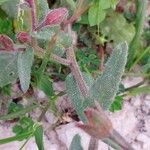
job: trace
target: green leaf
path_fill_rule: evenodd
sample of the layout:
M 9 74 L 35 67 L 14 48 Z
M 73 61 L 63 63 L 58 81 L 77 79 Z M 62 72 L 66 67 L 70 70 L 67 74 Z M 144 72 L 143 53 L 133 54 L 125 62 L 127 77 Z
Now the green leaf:
M 0 2 L 2 10 L 4 10 L 9 17 L 12 18 L 17 18 L 17 13 L 18 7 L 17 9 L 17 4 L 19 4 L 19 0 L 9 0 L 5 1 L 5 2 L 4 4 L 3 0 L 2 1 L 2 3 Z
M 8 107 L 8 113 L 11 113 L 19 111 L 23 109 L 23 105 L 19 104 L 14 103 L 16 102 L 11 102 Z
M 124 17 L 124 16 L 118 13 L 111 12 L 107 18 L 100 24 L 101 31 L 104 36 L 108 37 L 108 40 L 113 40 L 115 44 L 116 45 L 122 42 L 127 41 L 128 45 L 130 43 L 134 36 L 135 32 L 135 28 L 133 24 L 132 23 L 128 23 Z
M 115 9 L 117 4 L 119 1 L 120 0 L 110 0 L 111 2 L 111 6 L 114 10 Z
M 18 123 L 17 121 L 17 124 L 13 127 L 13 131 L 16 135 L 16 136 L 21 134 L 26 133 L 30 131 L 33 131 L 34 129 L 34 123 L 31 118 L 29 118 L 25 116 L 21 118 L 20 119 Z M 21 140 L 23 140 L 22 138 Z
M 18 75 L 17 68 L 17 62 L 18 52 L 12 52 L 14 51 L 8 52 L 4 51 L 0 51 L 0 71 L 1 69 L 0 74 L 0 87 L 2 87 L 8 84 L 13 82 L 16 78 L 17 80 Z
M 105 66 L 105 70 L 104 71 L 94 82 L 89 91 L 90 93 L 90 98 L 92 98 L 95 100 L 97 100 L 104 109 L 109 109 L 110 106 L 118 90 L 121 79 L 122 76 L 124 71 L 127 60 L 127 51 L 128 47 L 126 42 L 122 42 L 124 43 L 119 44 L 113 51 Z
M 111 0 L 97 0 L 99 3 L 99 8 L 100 6 L 103 10 L 106 9 L 110 8 L 111 4 Z
M 18 58 L 17 67 L 18 65 L 18 71 L 21 87 L 22 91 L 25 93 L 28 89 L 30 84 L 31 74 L 31 69 L 34 57 L 33 50 L 31 48 L 27 48 L 26 50 L 19 53 Z
M 23 128 L 19 125 L 15 125 L 13 128 L 13 132 L 17 134 L 15 135 L 19 135 L 23 132 Z
M 115 9 L 116 3 L 117 5 L 118 0 L 94 0 L 93 4 L 90 8 L 88 12 L 88 18 L 90 26 L 94 26 L 95 25 L 99 26 L 99 22 L 100 23 L 105 19 L 107 12 L 108 14 L 108 9 L 111 8 Z
M 83 150 L 83 148 L 81 144 L 81 137 L 77 134 L 73 137 L 69 150 Z
M 39 72 L 34 72 L 33 76 L 34 75 L 36 79 L 36 82 L 35 80 L 37 88 L 41 90 L 46 94 L 48 98 L 51 98 L 52 95 L 53 97 L 54 93 L 54 92 L 51 79 L 50 78 L 48 75 L 42 74 L 42 75 L 41 77 Z
M 38 88 L 42 90 L 49 98 L 54 95 L 53 86 L 52 88 L 52 83 L 49 78 L 48 76 L 42 76 L 40 82 L 38 84 Z
M 38 107 L 37 105 L 32 105 L 30 106 L 29 106 L 26 108 L 20 110 L 16 112 L 11 113 L 11 114 L 0 116 L 0 120 L 7 120 L 16 118 L 21 116 L 24 115 L 24 114 L 29 112 Z
M 148 86 L 142 86 L 144 87 L 140 87 L 132 89 L 127 93 L 130 95 L 135 96 L 142 93 L 149 94 L 150 92 L 150 87 Z
M 1 88 L 0 89 L 0 93 L 5 96 L 11 96 L 11 85 L 9 84 Z
M 99 25 L 99 23 L 103 21 L 105 19 L 106 13 L 104 9 L 106 8 L 103 9 L 102 7 L 104 6 L 101 5 L 101 1 L 104 1 L 102 0 L 95 0 L 95 2 L 93 4 L 90 8 L 88 14 L 88 18 L 90 26 Z
M 112 112 L 114 112 L 118 110 L 121 110 L 122 109 L 123 101 L 123 97 L 119 96 L 116 96 L 115 99 L 111 105 L 109 110 Z
M 0 145 L 3 144 L 9 143 L 14 141 L 21 140 L 25 138 L 26 138 L 30 137 L 33 133 L 33 131 L 30 131 L 16 136 L 15 136 L 3 139 L 0 139 Z
M 35 139 L 37 145 L 39 150 L 44 150 L 43 137 L 43 130 L 42 126 L 38 126 L 35 131 L 34 133 Z
M 32 127 L 34 124 L 33 120 L 31 118 L 24 116 L 19 120 L 20 126 L 21 124 L 24 128 L 25 126 L 28 127 Z
M 9 20 L 8 17 L 3 17 L 5 18 L 0 18 L 0 34 L 5 34 L 11 37 L 12 38 L 14 38 L 13 27 L 12 21 L 9 17 Z

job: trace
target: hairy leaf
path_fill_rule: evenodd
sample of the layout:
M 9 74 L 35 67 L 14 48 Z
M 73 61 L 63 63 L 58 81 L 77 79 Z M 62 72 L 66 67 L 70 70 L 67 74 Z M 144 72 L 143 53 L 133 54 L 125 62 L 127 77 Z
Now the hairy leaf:
M 90 105 L 91 101 L 86 99 L 85 101 L 84 97 L 81 94 L 79 90 L 78 86 L 74 78 L 70 73 L 66 78 L 66 82 L 65 80 L 66 86 L 66 91 L 72 103 L 75 108 L 75 110 L 76 110 L 79 117 L 83 122 L 86 122 L 86 119 L 83 113 L 84 109 L 89 105 Z M 91 87 L 90 86 L 92 85 L 93 81 L 93 79 L 91 78 L 92 77 L 86 74 L 83 74 L 83 76 L 87 84 L 87 86 Z
M 18 52 L 12 52 L 0 51 L 0 71 L 1 69 L 0 74 L 0 87 L 2 87 L 12 82 L 16 79 L 17 79 L 18 75 L 17 68 L 17 62 Z
M 128 43 L 124 42 L 120 44 L 113 50 L 112 54 L 108 60 L 105 66 L 105 70 L 104 71 L 94 82 L 94 83 L 89 91 L 90 93 L 90 97 L 94 99 L 95 100 L 97 100 L 104 109 L 109 109 L 110 106 L 118 90 L 121 79 L 122 76 L 125 68 L 125 66 L 127 59 L 127 48 L 128 50 L 127 44 Z
M 53 51 L 52 49 L 53 53 L 59 56 L 62 56 L 64 53 L 64 49 L 70 46 L 71 46 L 72 42 L 72 41 L 68 34 L 62 31 L 60 32 L 59 33 L 57 39 L 56 44 L 53 49 Z M 51 40 L 54 35 L 58 30 L 58 27 L 54 27 L 50 29 L 50 28 L 45 29 L 45 28 L 40 31 L 37 33 L 32 33 L 31 36 L 34 37 L 39 40 L 39 44 L 42 48 L 46 49 L 46 46 L 49 40 L 50 42 Z
M 69 148 L 69 150 L 83 150 L 83 148 L 81 144 L 81 138 L 77 133 L 73 138 L 71 144 Z
M 43 137 L 43 130 L 42 126 L 38 126 L 35 131 L 34 134 L 36 143 L 38 147 L 38 150 L 44 150 Z
M 38 6 L 38 18 L 40 22 L 48 12 L 49 10 L 48 4 L 46 0 L 37 0 Z
M 9 17 L 13 18 L 17 18 L 17 12 L 18 8 L 17 10 L 17 5 L 19 2 L 19 0 L 12 0 L 14 1 L 10 0 L 8 1 L 7 1 L 4 3 L 2 3 L 1 8 L 6 12 Z
M 26 50 L 19 53 L 17 65 L 18 67 L 18 71 L 21 87 L 21 88 L 24 93 L 28 90 L 30 83 L 31 73 L 31 69 L 33 61 L 34 56 L 33 51 L 31 48 L 27 48 Z

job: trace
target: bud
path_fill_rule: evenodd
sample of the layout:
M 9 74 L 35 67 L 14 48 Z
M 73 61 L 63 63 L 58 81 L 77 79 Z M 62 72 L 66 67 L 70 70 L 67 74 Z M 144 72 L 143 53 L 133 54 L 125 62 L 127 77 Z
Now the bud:
M 81 128 L 83 130 L 90 135 L 94 137 L 99 139 L 103 139 L 109 137 L 112 133 L 113 129 L 112 124 L 110 120 L 102 110 L 98 110 L 93 108 L 87 108 L 84 112 L 85 115 L 87 119 L 87 123 L 85 124 L 77 124 L 77 127 Z
M 56 8 L 58 9 L 54 9 L 49 12 L 44 19 L 38 26 L 36 29 L 37 30 L 38 30 L 46 26 L 53 26 L 61 24 L 65 19 L 67 19 L 68 14 L 68 10 L 65 8 Z
M 0 37 L 0 50 L 3 50 L 10 51 L 14 50 L 14 45 L 13 40 L 8 37 L 8 36 L 1 34 Z
M 26 4 L 27 2 L 30 7 L 31 9 L 34 3 L 34 0 L 25 0 L 25 2 Z
M 29 34 L 23 31 L 19 32 L 16 34 L 16 36 L 17 40 L 21 43 L 29 43 L 31 40 Z

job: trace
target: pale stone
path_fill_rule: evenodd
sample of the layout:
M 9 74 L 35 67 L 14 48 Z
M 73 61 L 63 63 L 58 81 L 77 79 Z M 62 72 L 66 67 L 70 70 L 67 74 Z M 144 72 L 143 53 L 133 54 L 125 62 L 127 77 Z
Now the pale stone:
M 37 95 L 39 99 L 42 98 L 40 99 L 44 99 L 46 96 L 44 92 L 40 90 L 37 90 Z

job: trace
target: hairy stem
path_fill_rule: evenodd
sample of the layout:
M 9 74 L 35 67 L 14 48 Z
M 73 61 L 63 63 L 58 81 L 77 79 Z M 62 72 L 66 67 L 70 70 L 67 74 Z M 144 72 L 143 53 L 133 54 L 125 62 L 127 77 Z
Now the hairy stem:
M 48 45 L 47 50 L 46 48 L 46 52 L 41 65 L 39 69 L 39 72 L 43 73 L 44 72 L 46 67 L 49 60 L 50 54 L 51 56 L 52 49 L 54 46 L 56 42 L 57 38 L 57 32 L 52 38 Z
M 34 31 L 36 27 L 37 20 L 36 11 L 36 4 L 37 4 L 36 0 L 31 0 L 30 3 L 31 10 L 32 24 L 32 31 Z
M 140 82 L 136 84 L 125 89 L 125 92 L 129 91 L 142 85 L 145 83 L 145 79 Z
M 84 80 L 78 65 L 76 60 L 73 48 L 72 47 L 68 49 L 67 52 L 67 56 L 69 61 L 71 62 L 70 67 L 72 73 L 79 87 L 80 91 L 83 96 L 87 97 L 88 93 L 88 88 Z
M 82 14 L 90 8 L 90 4 L 85 4 L 85 0 L 78 0 L 77 3 L 76 10 L 75 8 L 73 15 L 63 24 L 66 26 L 69 24 L 71 24 L 77 20 Z
M 70 61 L 67 60 L 67 59 L 59 57 L 58 55 L 52 53 L 50 56 L 50 60 L 54 61 L 55 62 L 59 63 L 63 65 L 68 66 L 70 65 Z M 40 58 L 43 58 L 45 54 L 45 50 L 38 46 L 37 44 L 33 43 L 32 46 L 35 51 L 34 50 L 35 54 L 36 55 Z
M 130 145 L 127 141 L 126 143 L 126 140 L 115 130 L 114 129 L 112 135 L 110 135 L 110 139 L 111 139 L 115 142 L 124 150 L 134 150 Z
M 97 150 L 98 148 L 98 140 L 94 138 L 91 138 L 90 141 L 89 145 L 88 150 Z
M 102 46 L 100 44 L 98 48 L 99 54 L 100 60 L 101 60 L 99 68 L 102 73 L 104 69 L 104 50 Z
M 64 92 L 61 92 L 51 98 L 48 102 L 48 103 L 43 109 L 40 115 L 37 120 L 38 122 L 42 121 L 42 120 L 49 108 L 53 108 L 52 109 L 56 114 L 56 107 L 54 105 L 55 100 L 60 96 L 63 96 L 64 94 Z M 54 107 L 55 107 L 55 108 L 54 109 Z

